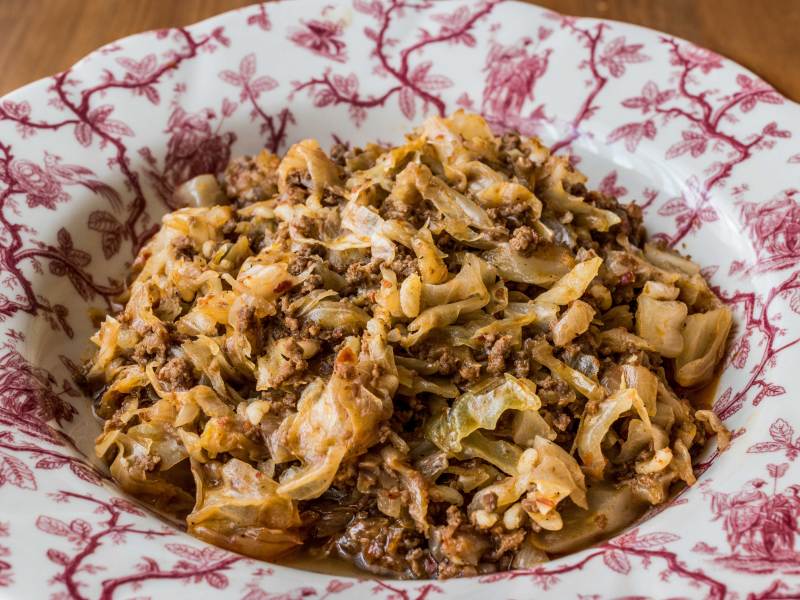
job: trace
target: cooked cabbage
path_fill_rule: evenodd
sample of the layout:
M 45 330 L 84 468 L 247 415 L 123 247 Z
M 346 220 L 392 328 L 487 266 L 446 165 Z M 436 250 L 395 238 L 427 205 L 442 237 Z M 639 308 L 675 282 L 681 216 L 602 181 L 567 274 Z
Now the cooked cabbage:
M 688 387 L 700 385 L 709 381 L 712 377 L 716 366 L 722 357 L 725 347 L 725 343 L 732 324 L 732 313 L 726 306 L 704 313 L 696 313 L 687 317 L 682 336 L 683 341 L 682 350 L 675 358 L 675 379 L 681 386 Z
M 483 253 L 483 258 L 496 268 L 499 274 L 506 280 L 537 285 L 546 287 L 556 282 L 574 266 L 575 261 L 568 249 L 558 245 L 554 245 L 537 247 L 530 255 L 525 256 L 513 250 L 509 244 L 503 243 Z
M 594 309 L 588 304 L 580 300 L 575 300 L 564 312 L 559 319 L 553 326 L 552 331 L 553 343 L 557 346 L 565 346 L 569 344 L 578 336 L 587 331 L 591 323 L 595 313 Z
M 274 480 L 243 461 L 233 458 L 222 465 L 214 463 L 203 466 L 198 465 L 193 469 L 197 488 L 197 497 L 194 509 L 187 518 L 189 532 L 207 541 L 267 560 L 273 559 L 300 544 L 302 540 L 297 529 L 302 524 L 294 501 L 277 493 L 278 485 Z
M 602 450 L 601 444 L 615 422 L 627 411 L 633 408 L 635 404 L 643 404 L 635 389 L 629 388 L 617 391 L 598 403 L 590 405 L 582 417 L 576 439 L 576 447 L 587 472 L 596 479 L 602 479 L 605 466 L 607 462 Z
M 506 410 L 539 410 L 541 403 L 535 392 L 535 386 L 532 382 L 506 374 L 503 380 L 491 383 L 488 388 L 479 393 L 465 393 L 456 400 L 451 407 L 429 420 L 426 426 L 426 437 L 445 452 L 460 452 L 462 439 L 478 429 L 494 429 L 498 420 Z
M 434 243 L 429 229 L 422 227 L 411 240 L 412 247 L 418 258 L 420 276 L 423 282 L 430 284 L 442 283 L 448 276 L 448 270 L 442 259 L 446 256 Z
M 342 460 L 348 457 L 365 452 L 376 440 L 378 433 L 378 424 L 391 416 L 391 403 L 377 396 L 357 379 L 348 377 L 358 363 L 357 339 L 351 338 L 351 342 L 337 353 L 334 373 L 324 385 L 318 380 L 307 387 L 297 406 L 297 412 L 287 416 L 275 434 L 277 442 L 285 448 L 292 457 L 301 461 L 301 467 L 284 472 L 277 491 L 281 495 L 300 500 L 319 497 L 330 485 Z
M 596 257 L 580 263 L 574 266 L 571 271 L 558 280 L 549 290 L 537 296 L 536 300 L 539 302 L 554 303 L 560 305 L 565 305 L 576 300 L 582 296 L 593 279 L 597 274 L 602 263 L 602 258 Z
M 489 526 L 497 521 L 498 512 L 515 503 L 524 495 L 522 507 L 526 514 L 542 529 L 561 529 L 561 519 L 555 507 L 565 498 L 569 496 L 577 506 L 586 508 L 586 488 L 583 474 L 574 459 L 559 446 L 539 436 L 534 442 L 534 446 L 521 453 L 517 461 L 514 474 L 495 484 L 489 485 L 476 494 L 468 508 L 472 522 L 479 528 Z M 492 510 L 482 508 L 485 498 L 491 495 L 494 499 Z
M 684 343 L 682 333 L 683 324 L 687 317 L 688 310 L 686 304 L 675 300 L 680 290 L 676 288 L 655 282 L 648 282 L 637 299 L 636 322 L 636 334 L 653 346 L 657 352 L 664 356 L 673 358 L 681 354 Z
M 573 389 L 592 401 L 596 402 L 602 399 L 604 395 L 602 388 L 598 383 L 583 373 L 570 367 L 553 356 L 553 349 L 545 342 L 540 340 L 531 347 L 531 354 L 534 359 L 551 371 L 552 374 L 568 383 Z
M 432 116 L 397 146 L 372 143 L 360 148 L 338 142 L 328 155 L 315 140 L 299 140 L 280 157 L 267 151 L 233 160 L 222 175 L 204 173 L 176 188 L 175 201 L 190 206 L 169 213 L 133 263 L 126 288 L 91 339 L 96 349 L 82 374 L 96 413 L 106 422 L 94 448 L 122 489 L 186 520 L 190 534 L 256 559 L 318 561 L 330 552 L 380 577 L 429 578 L 479 574 L 506 568 L 527 568 L 594 542 L 632 523 L 648 505 L 664 503 L 677 487 L 696 481 L 692 460 L 711 437 L 723 451 L 731 436 L 714 412 L 695 408 L 681 393 L 710 381 L 722 356 L 733 318 L 706 282 L 699 266 L 672 250 L 645 242 L 640 211 L 588 186 L 567 155 L 554 156 L 542 142 L 511 132 L 496 137 L 483 117 L 459 111 L 448 117 Z M 330 75 L 337 91 L 354 95 L 354 80 Z M 421 66 L 412 76 L 433 86 L 439 76 Z M 508 100 L 491 93 L 486 102 L 496 108 Z

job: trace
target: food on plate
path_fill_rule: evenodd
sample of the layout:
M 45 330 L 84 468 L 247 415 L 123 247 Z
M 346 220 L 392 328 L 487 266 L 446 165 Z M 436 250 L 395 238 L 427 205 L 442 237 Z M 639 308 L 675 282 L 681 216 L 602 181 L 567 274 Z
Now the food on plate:
M 511 133 L 496 137 L 478 115 L 458 112 L 448 118 L 430 117 L 399 146 L 334 147 L 329 157 L 315 140 L 300 141 L 281 158 L 266 151 L 234 160 L 220 179 L 208 174 L 185 183 L 175 194 L 192 206 L 171 212 L 136 259 L 120 311 L 106 318 L 92 339 L 98 349 L 86 366 L 86 381 L 105 426 L 95 445 L 123 490 L 186 519 L 189 532 L 213 544 L 270 561 L 302 552 L 339 557 L 378 575 L 410 578 L 449 577 L 528 567 L 586 546 L 621 529 L 695 479 L 692 463 L 712 436 L 723 450 L 730 436 L 714 413 L 687 400 L 690 391 L 713 381 L 731 326 L 731 315 L 690 260 L 646 238 L 640 209 L 590 189 L 566 156 L 553 155 L 538 140 Z

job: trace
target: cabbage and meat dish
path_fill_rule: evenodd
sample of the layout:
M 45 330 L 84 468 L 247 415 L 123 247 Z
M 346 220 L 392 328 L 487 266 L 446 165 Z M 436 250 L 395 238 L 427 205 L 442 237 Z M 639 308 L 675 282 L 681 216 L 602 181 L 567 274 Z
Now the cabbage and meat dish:
M 218 546 L 268 561 L 305 554 L 342 558 L 371 573 L 406 578 L 454 577 L 531 566 L 591 544 L 625 527 L 694 479 L 693 462 L 712 437 L 723 450 L 729 435 L 713 411 L 689 402 L 690 391 L 712 382 L 731 327 L 731 312 L 717 299 L 694 262 L 646 238 L 640 208 L 590 189 L 566 156 L 553 155 L 538 140 L 514 134 L 494 136 L 480 116 L 458 112 L 447 118 L 429 118 L 399 146 L 334 147 L 328 156 L 314 139 L 295 143 L 282 158 L 268 152 L 234 160 L 222 176 L 205 175 L 185 183 L 175 194 L 191 205 L 166 215 L 158 232 L 140 252 L 116 314 L 107 316 L 92 339 L 97 348 L 84 373 L 99 416 L 106 421 L 95 447 L 124 491 L 185 519 L 189 533 Z

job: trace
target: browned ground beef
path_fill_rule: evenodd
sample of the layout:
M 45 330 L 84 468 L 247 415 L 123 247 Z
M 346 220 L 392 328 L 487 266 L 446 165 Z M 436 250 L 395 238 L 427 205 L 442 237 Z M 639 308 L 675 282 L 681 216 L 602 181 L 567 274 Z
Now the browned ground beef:
M 537 141 L 513 133 L 483 138 L 481 123 L 471 121 L 472 140 L 460 136 L 457 115 L 398 148 L 333 146 L 330 159 L 315 142 L 300 142 L 282 160 L 268 152 L 233 160 L 219 180 L 225 203 L 173 212 L 135 261 L 123 311 L 105 320 L 94 340 L 100 349 L 87 366 L 87 380 L 106 427 L 98 442 L 115 475 L 131 493 L 188 518 L 189 531 L 215 544 L 268 560 L 305 549 L 346 560 L 373 574 L 411 578 L 467 576 L 534 564 L 575 548 L 549 549 L 562 515 L 574 515 L 597 490 L 629 493 L 639 512 L 694 478 L 683 454 L 695 455 L 717 428 L 674 390 L 682 352 L 660 353 L 642 326 L 643 297 L 700 318 L 721 307 L 704 282 L 669 264 L 684 259 L 646 241 L 640 208 L 588 188 L 583 177 L 562 157 L 553 156 Z M 601 436 L 599 467 L 582 445 L 582 430 L 623 396 L 629 402 Z M 574 335 L 561 339 L 554 333 L 572 310 L 591 312 Z M 583 517 L 598 539 L 612 532 L 606 517 Z M 581 267 L 596 265 L 585 282 L 568 281 Z M 631 389 L 652 401 L 655 411 L 633 403 Z M 648 425 L 651 436 L 637 447 L 632 433 Z M 667 467 L 655 463 L 658 452 L 671 452 Z

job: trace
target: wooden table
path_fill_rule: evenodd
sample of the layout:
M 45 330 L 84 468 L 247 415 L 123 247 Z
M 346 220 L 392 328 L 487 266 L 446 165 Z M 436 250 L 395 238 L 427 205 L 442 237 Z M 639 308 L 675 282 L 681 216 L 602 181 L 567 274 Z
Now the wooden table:
M 23 84 L 64 69 L 95 48 L 120 37 L 144 30 L 188 24 L 226 10 L 251 4 L 248 0 L 0 0 L 0 95 Z M 569 14 L 600 17 L 631 22 L 667 32 L 687 39 L 729 57 L 756 72 L 790 98 L 800 102 L 800 0 L 537 0 L 538 4 Z

